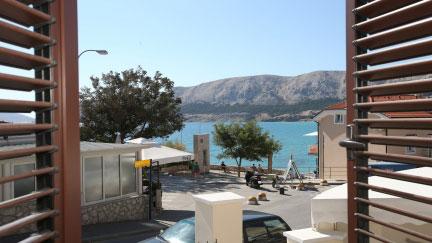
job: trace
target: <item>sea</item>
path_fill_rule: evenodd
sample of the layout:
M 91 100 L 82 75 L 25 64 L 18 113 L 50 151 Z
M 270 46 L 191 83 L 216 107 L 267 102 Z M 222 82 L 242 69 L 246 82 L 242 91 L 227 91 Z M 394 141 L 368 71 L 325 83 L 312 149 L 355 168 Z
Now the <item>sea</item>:
M 312 173 L 316 168 L 316 156 L 308 154 L 309 145 L 317 144 L 317 136 L 305 136 L 305 134 L 317 131 L 317 126 L 315 122 L 311 121 L 302 121 L 300 122 L 259 122 L 258 125 L 262 127 L 263 130 L 267 131 L 277 140 L 279 140 L 282 145 L 282 150 L 273 155 L 273 168 L 285 169 L 290 158 L 291 155 L 302 173 Z M 210 134 L 210 164 L 220 165 L 221 160 L 217 159 L 217 156 L 222 149 L 213 143 L 213 134 L 215 122 L 187 122 L 182 130 L 173 134 L 164 140 L 180 141 L 185 144 L 187 151 L 193 152 L 193 134 Z M 242 166 L 248 166 L 261 164 L 262 167 L 267 168 L 267 158 L 260 162 L 258 161 L 242 161 Z M 236 162 L 232 159 L 222 159 L 228 165 L 236 165 Z

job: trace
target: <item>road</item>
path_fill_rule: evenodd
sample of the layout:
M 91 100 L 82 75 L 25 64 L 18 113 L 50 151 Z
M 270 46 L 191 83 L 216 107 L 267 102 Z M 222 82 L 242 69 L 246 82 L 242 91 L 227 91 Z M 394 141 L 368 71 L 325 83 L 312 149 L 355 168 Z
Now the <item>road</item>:
M 266 184 L 260 189 L 254 189 L 245 185 L 243 178 L 238 178 L 232 175 L 215 174 L 213 173 L 202 177 L 194 178 L 187 176 L 161 176 L 162 187 L 163 191 L 162 202 L 164 210 L 161 214 L 155 217 L 160 221 L 166 224 L 173 224 L 180 220 L 194 215 L 194 202 L 192 196 L 194 194 L 205 193 L 224 192 L 228 191 L 236 193 L 245 197 L 254 196 L 261 192 L 265 192 L 267 196 L 268 201 L 259 202 L 259 205 L 249 205 L 245 203 L 243 208 L 247 210 L 255 210 L 274 214 L 278 215 L 286 221 L 292 229 L 299 229 L 307 227 L 311 227 L 310 210 L 310 202 L 312 198 L 321 192 L 330 188 L 328 187 L 315 186 L 315 189 L 303 191 L 298 191 L 290 189 L 286 190 L 284 195 L 279 194 L 278 190 L 272 188 L 270 184 Z M 125 242 L 136 242 L 156 234 L 154 233 L 144 233 L 146 234 L 134 235 L 119 239 L 114 239 L 106 242 L 114 243 Z

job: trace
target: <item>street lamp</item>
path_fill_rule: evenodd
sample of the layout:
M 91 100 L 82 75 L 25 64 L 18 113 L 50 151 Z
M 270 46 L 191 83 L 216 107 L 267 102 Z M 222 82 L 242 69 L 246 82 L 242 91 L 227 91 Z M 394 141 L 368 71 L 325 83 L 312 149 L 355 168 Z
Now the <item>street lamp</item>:
M 106 50 L 96 50 L 88 49 L 90 50 L 85 50 L 81 52 L 78 56 L 78 58 L 83 54 L 86 52 L 95 52 L 99 54 L 100 55 L 107 55 L 108 53 L 108 51 Z

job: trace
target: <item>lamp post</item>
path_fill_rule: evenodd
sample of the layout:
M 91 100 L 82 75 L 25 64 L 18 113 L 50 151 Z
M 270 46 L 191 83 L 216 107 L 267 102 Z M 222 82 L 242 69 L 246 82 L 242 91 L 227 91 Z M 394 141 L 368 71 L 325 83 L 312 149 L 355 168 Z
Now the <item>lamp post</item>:
M 107 55 L 108 53 L 108 51 L 106 50 L 98 50 L 88 49 L 90 50 L 85 50 L 81 52 L 78 56 L 78 58 L 83 54 L 86 52 L 95 52 L 99 54 L 100 55 Z

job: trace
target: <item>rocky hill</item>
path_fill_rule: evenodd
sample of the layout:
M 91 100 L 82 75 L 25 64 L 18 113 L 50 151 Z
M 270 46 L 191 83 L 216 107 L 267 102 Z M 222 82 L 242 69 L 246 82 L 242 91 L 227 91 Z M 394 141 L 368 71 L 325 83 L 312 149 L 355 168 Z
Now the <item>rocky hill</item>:
M 260 105 L 289 104 L 295 104 L 307 100 L 316 100 L 326 98 L 344 99 L 345 93 L 345 72 L 341 71 L 318 71 L 293 77 L 270 75 L 263 75 L 240 77 L 228 78 L 205 83 L 191 87 L 175 87 L 176 95 L 182 98 L 183 104 L 203 103 L 218 104 L 228 104 L 232 105 L 237 104 Z
M 183 104 L 183 112 L 187 120 L 192 121 L 239 120 L 255 119 L 266 121 L 288 121 L 309 119 L 320 110 L 326 106 L 344 99 L 345 95 L 345 72 L 341 71 L 318 71 L 293 77 L 270 75 L 263 75 L 228 78 L 205 83 L 191 87 L 175 87 L 176 95 L 182 98 Z

